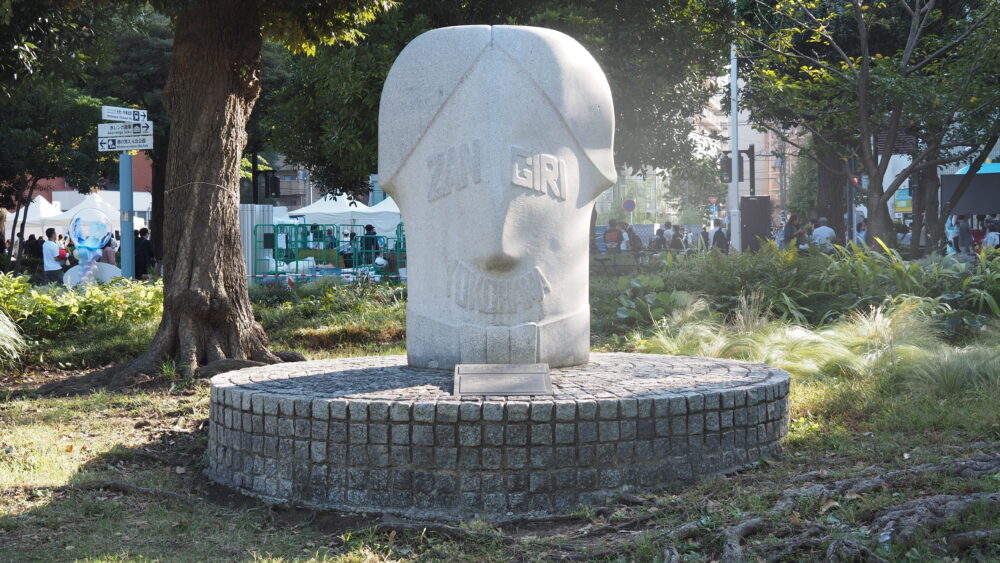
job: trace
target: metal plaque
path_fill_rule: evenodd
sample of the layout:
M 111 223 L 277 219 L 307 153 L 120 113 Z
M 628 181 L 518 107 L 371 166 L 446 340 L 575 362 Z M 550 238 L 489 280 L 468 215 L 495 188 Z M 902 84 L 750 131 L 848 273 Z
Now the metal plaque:
M 102 106 L 102 119 L 115 121 L 134 122 L 140 122 L 147 121 L 147 111 L 143 109 L 133 108 L 125 108 L 109 106 Z
M 468 395 L 528 395 L 553 394 L 548 364 L 540 363 L 538 364 L 459 364 L 455 366 L 453 394 L 457 396 Z
M 153 132 L 153 122 L 145 121 L 144 122 L 120 123 L 104 123 L 98 124 L 98 137 L 104 137 L 136 136 L 145 135 L 151 135 Z
M 153 148 L 153 135 L 139 136 L 117 137 L 106 138 L 98 137 L 99 150 L 104 152 L 111 151 L 146 150 Z

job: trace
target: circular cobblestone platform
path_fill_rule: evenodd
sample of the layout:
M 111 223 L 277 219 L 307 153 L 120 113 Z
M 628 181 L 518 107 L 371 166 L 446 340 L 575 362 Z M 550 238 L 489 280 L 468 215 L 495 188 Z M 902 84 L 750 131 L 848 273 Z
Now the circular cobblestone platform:
M 406 367 L 406 356 L 382 356 L 283 364 L 229 372 L 212 378 L 207 475 L 216 481 L 261 499 L 325 509 L 384 512 L 423 518 L 501 517 L 510 514 L 553 513 L 600 501 L 619 492 L 642 492 L 734 470 L 775 451 L 787 431 L 789 376 L 785 371 L 763 365 L 713 359 L 617 353 L 592 355 L 588 365 L 552 370 L 553 396 L 452 397 L 452 373 Z

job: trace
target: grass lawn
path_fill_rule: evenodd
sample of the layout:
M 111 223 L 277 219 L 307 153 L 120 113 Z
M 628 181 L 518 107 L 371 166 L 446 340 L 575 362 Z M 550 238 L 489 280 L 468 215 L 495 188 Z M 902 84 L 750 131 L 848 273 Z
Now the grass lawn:
M 883 347 L 868 345 L 862 354 L 844 335 L 859 330 L 845 325 L 838 334 L 815 332 L 863 360 L 810 365 L 798 350 L 773 359 L 793 366 L 792 423 L 784 454 L 727 477 L 708 479 L 689 487 L 623 496 L 555 518 L 491 524 L 479 521 L 412 525 L 374 515 L 347 515 L 265 505 L 207 482 L 200 472 L 208 412 L 208 383 L 174 376 L 149 387 L 71 397 L 46 397 L 35 392 L 44 383 L 85 373 L 79 366 L 96 366 L 142 349 L 156 327 L 154 321 L 134 324 L 134 330 L 82 329 L 92 337 L 51 339 L 34 349 L 36 367 L 0 381 L 0 561 L 187 561 L 226 560 L 249 561 L 507 561 L 511 560 L 696 561 L 784 560 L 995 561 L 1000 559 L 1000 416 L 996 355 L 966 357 L 960 348 L 903 336 L 904 328 Z M 256 312 L 278 348 L 298 350 L 311 358 L 401 351 L 405 296 L 393 289 L 375 287 L 359 294 L 287 295 L 281 289 L 261 290 L 254 296 Z M 595 319 L 595 347 L 604 350 L 674 350 L 688 342 L 677 326 L 662 325 L 657 331 L 632 336 L 606 317 Z M 781 339 L 781 326 L 763 324 L 741 343 L 740 353 L 754 354 L 754 340 Z M 594 307 L 614 298 L 611 284 L 594 283 Z M 984 371 L 982 379 L 952 381 L 949 371 L 965 372 Z M 932 351 L 933 365 L 906 346 L 918 345 Z M 715 326 L 698 321 L 721 335 L 734 329 L 731 320 Z M 910 368 L 921 363 L 935 368 L 909 379 Z M 699 349 L 734 354 L 731 347 Z

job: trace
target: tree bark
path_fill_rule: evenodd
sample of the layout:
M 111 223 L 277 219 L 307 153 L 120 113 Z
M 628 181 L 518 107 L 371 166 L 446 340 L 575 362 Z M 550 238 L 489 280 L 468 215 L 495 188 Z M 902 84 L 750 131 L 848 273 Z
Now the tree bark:
M 826 217 L 828 221 L 828 226 L 834 230 L 841 244 L 845 243 L 847 230 L 845 226 L 844 217 L 846 205 L 845 183 L 847 179 L 843 169 L 842 161 L 837 153 L 824 147 L 817 146 L 818 169 L 817 204 L 816 211 L 817 217 Z
M 22 213 L 20 218 L 19 237 L 14 239 L 14 241 L 21 240 L 21 246 L 17 263 L 14 269 L 14 274 L 20 274 L 23 270 L 25 251 L 23 245 L 25 240 L 24 233 L 26 227 L 28 211 L 33 200 L 35 189 L 39 180 L 36 178 L 32 178 L 28 186 L 27 196 L 22 202 L 20 209 Z M 17 228 L 19 223 L 15 220 L 14 227 Z
M 935 168 L 922 179 L 921 189 L 925 190 L 925 225 L 928 253 L 943 251 L 946 245 L 944 228 L 945 218 L 940 212 L 940 199 L 939 195 L 940 179 Z
M 164 217 L 164 197 L 166 181 L 167 157 L 169 153 L 169 143 L 167 138 L 158 138 L 154 141 L 160 147 L 151 154 L 153 159 L 151 192 L 152 204 L 150 222 L 151 240 L 155 257 L 158 261 L 162 261 L 163 253 Z
M 893 222 L 887 206 L 881 199 L 882 195 L 882 190 L 873 190 L 870 185 L 867 205 L 868 209 L 868 218 L 869 224 L 867 234 L 869 244 L 875 244 L 875 239 L 878 238 L 890 246 L 894 238 Z
M 178 15 L 168 80 L 162 98 L 171 119 L 170 146 L 167 164 L 164 200 L 164 312 L 159 329 L 148 351 L 123 370 L 155 372 L 164 358 L 173 358 L 180 369 L 192 373 L 200 365 L 227 358 L 246 359 L 271 363 L 281 361 L 268 350 L 268 338 L 254 318 L 249 302 L 239 229 L 239 161 L 247 139 L 246 124 L 260 91 L 261 53 L 261 21 L 256 2 L 244 0 L 199 0 Z
M 920 240 L 923 232 L 928 222 L 928 217 L 933 211 L 927 207 L 927 197 L 931 189 L 929 175 L 936 175 L 936 170 L 923 170 L 911 179 L 911 187 L 913 211 L 913 219 L 911 227 L 910 257 L 916 259 L 922 257 Z

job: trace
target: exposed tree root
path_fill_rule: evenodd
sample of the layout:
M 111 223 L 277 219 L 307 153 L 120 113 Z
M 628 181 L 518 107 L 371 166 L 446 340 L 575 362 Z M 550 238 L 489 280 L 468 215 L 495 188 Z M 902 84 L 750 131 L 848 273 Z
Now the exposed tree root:
M 773 513 L 787 512 L 796 509 L 800 500 L 806 498 L 831 498 L 846 494 L 859 494 L 882 488 L 901 478 L 937 473 L 959 476 L 965 478 L 971 478 L 1000 472 L 1000 455 L 980 454 L 971 458 L 933 464 L 926 464 L 907 469 L 887 472 L 871 477 L 858 477 L 845 479 L 829 483 L 813 483 L 784 492 L 782 499 L 775 504 L 771 511 Z
M 951 534 L 945 537 L 944 541 L 948 551 L 955 552 L 959 552 L 979 543 L 1000 542 L 1000 529 L 992 530 L 978 530 Z
M 825 554 L 825 560 L 829 563 L 888 563 L 887 560 L 878 555 L 858 541 L 847 539 L 835 539 L 828 547 Z
M 252 367 L 256 367 L 268 365 L 262 362 L 240 359 L 227 359 L 216 360 L 198 368 L 194 373 L 195 378 L 206 379 L 222 373 Z
M 384 532 L 425 533 L 431 533 L 455 540 L 467 540 L 472 539 L 494 541 L 498 540 L 507 545 L 517 544 L 518 540 L 510 536 L 487 534 L 438 523 L 428 522 L 408 522 L 386 518 L 375 526 L 378 531 Z
M 749 535 L 762 531 L 767 527 L 767 522 L 761 518 L 752 518 L 725 529 L 723 534 L 725 542 L 722 555 L 720 559 L 721 563 L 741 563 L 745 559 L 742 547 L 742 540 Z
M 664 547 L 662 553 L 662 557 L 663 563 L 680 563 L 682 559 L 676 547 L 672 544 L 668 544 L 668 545 Z
M 630 546 L 627 545 L 617 547 L 603 550 L 577 553 L 563 553 L 558 556 L 560 560 L 577 561 L 585 561 L 604 558 L 616 555 L 623 555 Z
M 61 396 L 84 395 L 102 389 L 114 391 L 138 387 L 153 381 L 153 377 L 148 374 L 158 371 L 154 369 L 144 370 L 141 365 L 135 369 L 128 369 L 128 364 L 122 364 L 94 371 L 85 375 L 54 382 L 42 386 L 38 391 L 46 395 Z
M 914 500 L 886 509 L 876 516 L 872 523 L 873 529 L 877 530 L 879 541 L 883 543 L 894 543 L 906 547 L 913 545 L 922 532 L 934 530 L 946 523 L 960 518 L 977 504 L 984 503 L 994 511 L 1000 510 L 1000 493 L 973 493 L 964 495 L 940 495 Z
M 624 530 L 635 527 L 639 525 L 654 519 L 660 515 L 654 511 L 620 523 L 604 525 L 592 528 L 574 537 L 579 538 L 591 537 Z
M 658 543 L 665 540 L 671 541 L 663 547 L 664 563 L 677 563 L 682 559 L 673 544 L 701 535 L 706 530 L 697 522 L 689 522 L 671 530 L 644 537 L 654 543 Z M 554 558 L 564 560 L 589 560 L 624 554 L 633 547 L 633 543 L 629 542 L 615 547 L 597 551 L 583 551 L 571 553 L 563 552 L 553 555 Z M 574 551 L 570 546 L 556 546 L 546 543 L 544 546 Z M 623 530 L 630 524 L 634 525 L 636 519 L 617 525 Z M 595 533 L 585 534 L 576 538 L 598 535 Z M 655 514 L 649 514 L 640 518 L 655 517 Z M 609 527 L 602 527 L 606 533 Z
M 569 514 L 570 515 L 558 515 L 546 516 L 513 518 L 500 521 L 494 524 L 499 529 L 503 529 L 516 528 L 522 526 L 544 524 L 556 524 L 574 522 L 580 522 L 584 520 L 581 516 Z
M 766 551 L 766 560 L 770 563 L 778 562 L 795 555 L 804 550 L 809 549 L 816 549 L 827 540 L 821 536 L 827 532 L 826 528 L 815 524 L 811 524 L 793 537 L 781 543 L 769 546 Z
M 617 496 L 615 500 L 620 504 L 634 506 L 650 506 L 654 504 L 652 502 L 636 495 L 624 493 Z
M 118 391 L 142 386 L 156 381 L 153 375 L 159 373 L 162 368 L 160 364 L 146 359 L 152 352 L 148 352 L 136 360 L 93 371 L 85 375 L 47 384 L 41 387 L 39 391 L 44 394 L 58 396 L 83 395 L 99 390 Z M 193 373 L 195 378 L 209 378 L 221 373 L 251 367 L 268 365 L 264 362 L 251 360 L 222 358 L 209 363 L 196 369 Z M 295 353 L 290 353 L 288 361 L 300 361 Z

